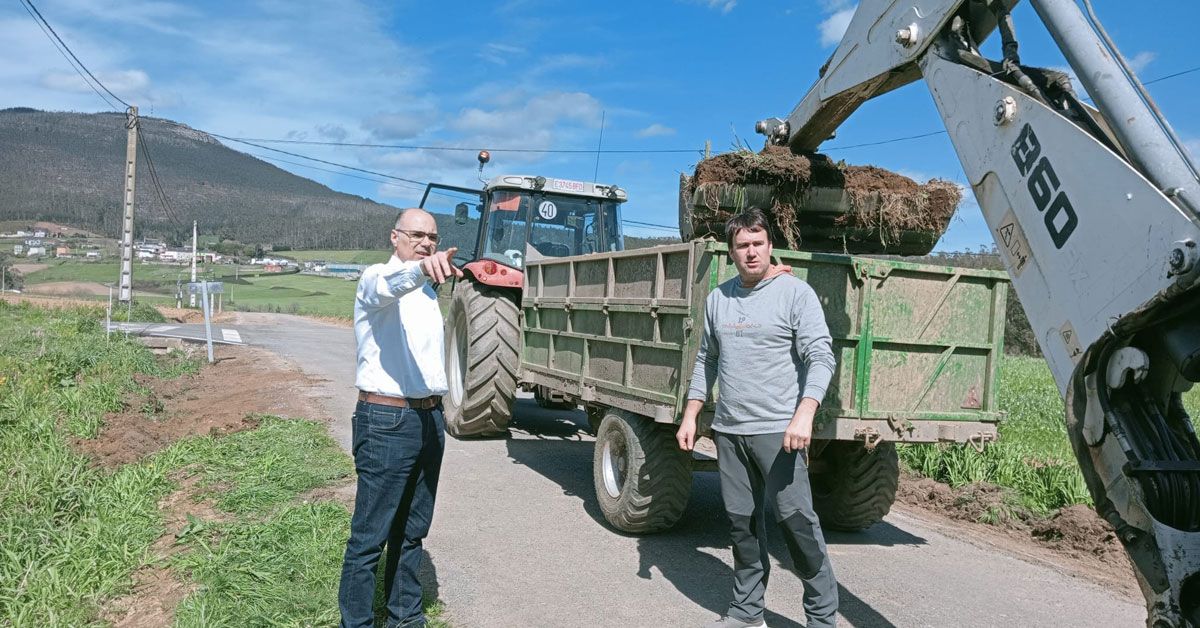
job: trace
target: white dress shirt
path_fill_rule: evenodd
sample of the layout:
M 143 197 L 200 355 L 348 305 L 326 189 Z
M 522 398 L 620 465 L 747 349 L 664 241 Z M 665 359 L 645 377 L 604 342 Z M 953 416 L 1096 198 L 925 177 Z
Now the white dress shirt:
M 358 390 L 400 397 L 417 398 L 445 394 L 447 390 L 443 353 L 443 320 L 434 289 L 430 286 L 421 270 L 419 261 L 402 262 L 394 254 L 388 263 L 369 266 L 359 280 L 354 311 L 354 324 L 358 350 L 356 384 Z

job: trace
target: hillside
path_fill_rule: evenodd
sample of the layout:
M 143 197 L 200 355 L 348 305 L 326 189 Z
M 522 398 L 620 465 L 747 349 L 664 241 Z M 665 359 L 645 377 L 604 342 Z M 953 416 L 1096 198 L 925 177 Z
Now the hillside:
M 297 248 L 364 248 L 384 245 L 387 226 L 398 208 L 336 191 L 241 152 L 226 147 L 207 134 L 155 118 L 141 118 L 142 131 L 161 181 L 183 226 L 172 222 L 154 196 L 143 152 L 139 150 L 138 179 L 136 206 L 138 236 L 164 237 L 178 242 L 190 236 L 190 219 L 199 219 L 201 231 L 247 242 L 269 243 Z M 73 225 L 116 237 L 120 227 L 121 187 L 126 138 L 123 113 L 84 114 L 40 111 L 21 108 L 0 110 L 0 220 L 45 220 Z

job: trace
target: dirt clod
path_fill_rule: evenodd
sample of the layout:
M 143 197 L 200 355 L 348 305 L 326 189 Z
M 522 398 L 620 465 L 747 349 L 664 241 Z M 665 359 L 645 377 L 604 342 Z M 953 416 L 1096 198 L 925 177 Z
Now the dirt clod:
M 903 473 L 897 494 L 897 503 L 912 506 L 952 521 L 955 529 L 970 538 L 987 538 L 991 543 L 1036 559 L 1066 567 L 1072 572 L 1121 592 L 1132 599 L 1140 596 L 1128 557 L 1111 526 L 1086 505 L 1074 505 L 1059 510 L 1047 517 L 1040 516 L 1019 505 L 1010 490 L 990 484 L 972 484 L 956 488 L 928 478 Z
M 747 206 L 758 206 L 768 214 L 777 241 L 792 249 L 860 253 L 926 254 L 945 230 L 962 197 L 959 187 L 949 181 L 932 180 L 922 185 L 902 175 L 872 166 L 849 166 L 819 154 L 795 154 L 785 147 L 769 146 L 759 153 L 743 150 L 714 156 L 697 164 L 694 175 L 681 180 L 681 228 L 685 237 L 723 236 L 723 222 Z

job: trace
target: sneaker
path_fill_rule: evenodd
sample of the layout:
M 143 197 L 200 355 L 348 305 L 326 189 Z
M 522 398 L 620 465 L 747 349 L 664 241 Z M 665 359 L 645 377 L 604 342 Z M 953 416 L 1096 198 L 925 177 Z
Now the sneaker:
M 754 622 L 749 622 L 726 616 L 712 623 L 706 624 L 704 628 L 767 628 L 765 620 L 761 619 Z

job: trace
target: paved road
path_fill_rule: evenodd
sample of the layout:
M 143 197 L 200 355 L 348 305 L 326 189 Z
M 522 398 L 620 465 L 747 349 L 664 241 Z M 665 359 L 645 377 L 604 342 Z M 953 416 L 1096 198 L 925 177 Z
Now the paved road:
M 731 558 L 715 473 L 696 474 L 692 499 L 678 528 L 668 533 L 643 538 L 611 532 L 603 523 L 592 488 L 592 438 L 586 434 L 582 413 L 551 413 L 526 400 L 519 401 L 511 438 L 468 442 L 449 439 L 433 532 L 426 543 L 432 565 L 429 585 L 445 603 L 455 627 L 562 626 L 697 626 L 722 612 L 730 588 Z M 1144 625 L 1145 611 L 1138 602 L 1116 598 L 1105 590 L 1043 566 L 948 537 L 913 515 L 894 513 L 866 534 L 829 534 L 828 542 L 841 587 L 841 611 L 843 626 L 1127 626 Z M 237 326 L 247 342 L 273 350 L 321 380 L 336 439 L 348 446 L 348 418 L 354 403 L 354 351 L 352 330 L 282 315 L 243 315 Z M 802 626 L 801 586 L 786 568 L 788 561 L 780 539 L 773 539 L 773 573 L 768 594 L 768 625 L 777 628 Z
M 192 341 L 204 342 L 207 338 L 205 324 L 118 322 L 111 322 L 110 328 L 114 333 L 121 332 L 135 335 L 168 338 L 177 338 Z M 227 344 L 243 344 L 240 332 L 236 329 L 231 327 L 218 325 L 211 325 L 211 331 L 214 343 Z

